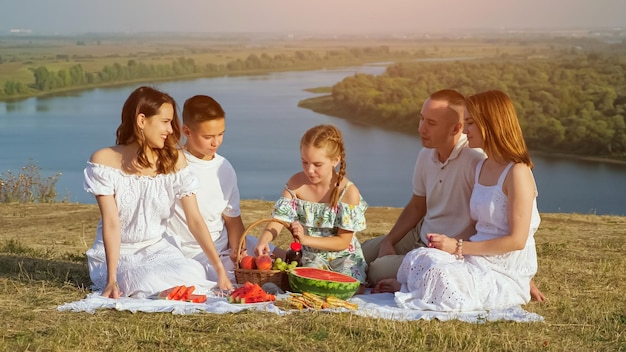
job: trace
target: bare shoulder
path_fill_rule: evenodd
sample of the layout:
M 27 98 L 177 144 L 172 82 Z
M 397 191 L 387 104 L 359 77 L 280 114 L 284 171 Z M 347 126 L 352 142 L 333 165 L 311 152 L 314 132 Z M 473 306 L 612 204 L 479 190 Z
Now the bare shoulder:
M 509 174 L 515 178 L 517 178 L 532 179 L 533 177 L 532 173 L 530 169 L 527 164 L 521 163 L 515 163 L 511 168 Z
M 299 172 L 297 173 L 292 175 L 287 182 L 286 185 L 290 190 L 294 190 L 295 191 L 299 189 L 308 182 L 308 178 L 306 176 L 303 172 Z
M 108 147 L 100 149 L 94 152 L 91 156 L 89 161 L 93 163 L 111 167 L 119 169 L 121 168 L 123 152 L 123 146 L 117 145 L 116 146 Z
M 178 150 L 178 154 L 176 164 L 176 170 L 180 170 L 185 168 L 187 165 L 187 160 L 182 150 Z
M 358 205 L 360 203 L 361 197 L 360 192 L 357 186 L 353 183 L 350 184 L 351 181 L 347 179 L 344 180 L 345 184 L 346 190 L 342 200 L 343 203 L 354 205 Z
M 520 189 L 531 189 L 535 190 L 536 188 L 534 177 L 531 171 L 527 164 L 521 163 L 515 163 L 511 168 L 505 180 L 505 188 L 509 190 Z

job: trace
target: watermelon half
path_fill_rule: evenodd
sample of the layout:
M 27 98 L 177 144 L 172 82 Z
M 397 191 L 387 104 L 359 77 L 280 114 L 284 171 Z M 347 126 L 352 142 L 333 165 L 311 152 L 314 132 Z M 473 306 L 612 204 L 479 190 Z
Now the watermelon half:
M 333 296 L 342 299 L 346 299 L 352 297 L 358 289 L 360 285 L 360 281 L 350 276 L 327 270 L 305 267 L 296 267 L 288 272 L 289 285 L 294 292 L 307 292 L 315 294 L 322 297 Z

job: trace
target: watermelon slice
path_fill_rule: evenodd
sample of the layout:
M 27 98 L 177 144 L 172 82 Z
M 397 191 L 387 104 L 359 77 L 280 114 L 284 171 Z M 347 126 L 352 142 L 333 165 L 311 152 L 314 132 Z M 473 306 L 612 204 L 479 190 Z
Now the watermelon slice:
M 193 301 L 192 297 L 195 297 L 195 299 L 200 299 L 200 296 L 204 296 L 206 302 L 206 295 L 195 295 L 193 293 L 195 289 L 195 286 L 191 286 L 187 287 L 187 286 L 182 285 L 180 286 L 175 286 L 166 290 L 161 291 L 157 296 L 157 298 L 162 299 L 172 300 L 189 301 Z
M 205 295 L 194 294 L 190 294 L 190 295 L 187 300 L 188 301 L 195 303 L 202 303 L 206 302 L 207 298 L 207 296 Z
M 229 303 L 256 303 L 260 302 L 273 301 L 275 300 L 275 296 L 266 293 L 258 284 L 254 284 L 247 282 L 244 285 L 234 290 L 227 298 Z
M 195 290 L 195 286 L 189 286 L 186 291 L 182 294 L 180 300 L 182 300 L 187 301 L 194 291 Z
M 175 300 L 178 294 L 185 286 L 176 286 L 169 290 L 168 290 L 169 292 L 166 297 L 166 299 L 171 300 Z
M 174 286 L 174 287 L 161 291 L 157 296 L 158 299 L 171 299 L 170 297 L 174 291 L 179 289 L 180 286 Z
M 360 286 L 360 281 L 350 276 L 328 270 L 305 267 L 296 267 L 288 272 L 288 278 L 291 289 L 295 292 L 308 292 L 322 297 L 333 296 L 342 299 L 348 299 L 354 295 Z

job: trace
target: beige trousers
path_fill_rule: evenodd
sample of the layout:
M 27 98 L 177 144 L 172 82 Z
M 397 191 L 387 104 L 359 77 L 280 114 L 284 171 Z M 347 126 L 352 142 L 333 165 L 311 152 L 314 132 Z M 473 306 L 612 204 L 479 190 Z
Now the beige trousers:
M 362 249 L 368 266 L 367 281 L 372 285 L 383 279 L 397 277 L 397 272 L 406 254 L 415 248 L 427 246 L 421 240 L 420 235 L 421 221 L 417 226 L 408 232 L 399 242 L 393 245 L 397 255 L 389 255 L 378 258 L 380 244 L 386 235 L 373 238 L 362 243 Z

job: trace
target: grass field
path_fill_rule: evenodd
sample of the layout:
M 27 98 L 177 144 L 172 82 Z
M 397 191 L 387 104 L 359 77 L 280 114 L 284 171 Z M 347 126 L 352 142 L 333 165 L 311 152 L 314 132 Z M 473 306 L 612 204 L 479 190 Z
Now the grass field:
M 94 314 L 59 312 L 55 309 L 61 304 L 85 298 L 90 284 L 85 255 L 93 240 L 99 216 L 97 205 L 59 203 L 47 204 L 0 204 L 0 351 L 290 351 L 425 351 L 626 351 L 626 217 L 568 214 L 542 214 L 542 224 L 536 236 L 539 266 L 536 282 L 549 299 L 544 303 L 532 302 L 523 308 L 543 316 L 546 322 L 529 324 L 495 322 L 477 325 L 458 322 L 421 321 L 401 322 L 359 317 L 351 314 L 306 313 L 281 316 L 257 312 L 218 315 L 202 314 L 183 316 L 166 313 L 135 313 L 101 310 Z M 168 38 L 141 40 L 130 38 L 82 38 L 86 45 L 77 45 L 77 38 L 16 41 L 0 38 L 0 90 L 6 80 L 33 81 L 31 68 L 45 64 L 54 70 L 80 63 L 88 72 L 116 62 L 123 63 L 130 59 L 170 62 L 181 56 L 193 58 L 197 63 L 225 63 L 237 58 L 245 59 L 250 53 L 290 54 L 297 50 L 312 50 L 322 52 L 335 47 L 381 45 L 377 40 L 347 40 L 253 41 L 249 36 L 226 38 L 187 38 L 183 40 Z M 424 50 L 427 55 L 498 55 L 534 51 L 536 55 L 574 45 L 572 41 L 539 42 L 532 44 L 522 41 L 499 42 L 498 46 L 480 41 L 397 40 L 384 43 L 398 49 Z M 402 209 L 373 207 L 367 211 L 367 229 L 358 235 L 361 240 L 384 234 L 390 229 Z M 271 202 L 248 200 L 241 203 L 245 224 L 269 215 Z M 276 244 L 284 246 L 289 238 L 279 237 Z M 71 60 L 59 59 L 56 55 L 68 55 Z
M 626 351 L 626 301 L 624 297 L 626 286 L 626 217 L 568 214 L 542 214 L 542 223 L 536 236 L 539 265 L 536 281 L 549 300 L 544 303 L 531 302 L 524 308 L 545 317 L 544 323 L 493 322 L 482 324 L 430 321 L 400 322 L 358 317 L 348 313 L 334 314 L 309 312 L 279 316 L 270 313 L 252 312 L 219 315 L 203 314 L 181 316 L 168 313 L 136 313 L 100 310 L 93 314 L 56 311 L 57 305 L 85 298 L 89 281 L 84 253 L 93 240 L 99 216 L 97 205 L 57 203 L 53 204 L 0 204 L 0 351 L 152 351 L 156 350 L 179 351 L 290 351 L 390 351 Z M 361 240 L 383 234 L 391 227 L 401 209 L 373 207 L 367 211 L 368 229 L 358 235 Z M 272 202 L 247 200 L 241 203 L 245 224 L 269 215 Z M 284 245 L 289 239 L 279 236 L 277 244 Z

